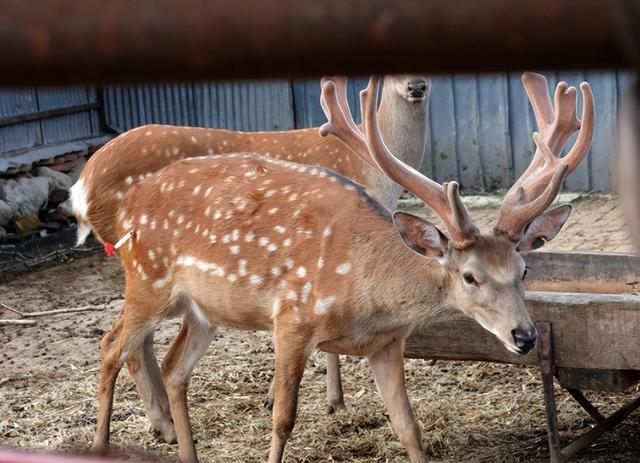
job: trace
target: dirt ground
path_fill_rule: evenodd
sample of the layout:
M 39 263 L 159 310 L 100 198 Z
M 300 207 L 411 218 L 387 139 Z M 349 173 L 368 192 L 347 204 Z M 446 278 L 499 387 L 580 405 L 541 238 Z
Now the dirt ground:
M 67 264 L 25 275 L 0 286 L 0 302 L 25 312 L 95 305 L 104 309 L 38 318 L 38 326 L 0 326 L 0 447 L 83 451 L 90 445 L 96 417 L 96 389 L 100 338 L 112 326 L 121 305 L 123 280 L 118 261 L 96 254 Z M 438 362 L 431 367 L 421 360 L 407 360 L 407 386 L 430 456 L 437 462 L 535 462 L 548 460 L 544 409 L 538 371 L 532 368 L 474 362 Z M 270 413 L 261 406 L 272 376 L 271 334 L 222 330 L 193 374 L 189 397 L 193 429 L 202 462 L 243 462 L 266 461 L 270 439 Z M 365 359 L 343 357 L 343 376 L 348 410 L 329 416 L 325 415 L 323 354 L 315 354 L 309 362 L 302 385 L 298 422 L 285 456 L 288 462 L 372 461 L 407 462 L 406 454 L 392 432 Z M 575 201 L 574 217 L 558 237 L 546 249 L 569 250 L 630 251 L 631 247 L 616 201 L 612 197 L 592 196 Z M 146 451 L 148 458 L 175 460 L 178 447 L 163 443 L 147 432 L 148 424 L 135 388 L 125 369 L 118 380 L 112 424 L 112 441 L 118 455 L 139 455 Z M 574 461 L 583 462 L 637 462 L 640 455 L 640 413 L 636 412 L 624 424 L 606 435 Z M 560 428 L 566 440 L 589 429 L 594 422 L 557 386 Z M 639 392 L 636 387 L 624 394 L 588 393 L 589 397 L 607 414 Z M 166 322 L 155 337 L 160 357 L 166 350 L 178 327 L 178 322 Z M 490 229 L 496 210 L 473 210 L 481 229 Z M 16 318 L 11 312 L 0 308 L 0 318 Z

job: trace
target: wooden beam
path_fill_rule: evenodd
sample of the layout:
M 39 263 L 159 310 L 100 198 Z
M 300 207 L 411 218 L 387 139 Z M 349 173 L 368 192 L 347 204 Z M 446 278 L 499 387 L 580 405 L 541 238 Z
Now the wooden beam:
M 64 84 L 97 82 L 293 77 L 315 77 L 327 74 L 367 75 L 373 73 L 493 72 L 506 70 L 545 69 L 619 68 L 630 66 L 623 39 L 625 31 L 638 25 L 638 13 L 620 0 L 556 0 L 549 2 L 534 0 L 459 0 L 454 2 L 437 0 L 178 0 L 47 0 L 45 9 L 41 0 L 0 0 L 2 44 L 0 51 L 0 83 L 6 85 Z
M 58 117 L 85 111 L 96 110 L 100 109 L 100 102 L 91 102 L 82 104 L 60 108 L 29 113 L 10 116 L 0 118 L 0 127 L 49 118 Z
M 527 290 L 536 291 L 622 294 L 632 292 L 636 286 L 640 286 L 640 256 L 634 254 L 616 253 L 574 252 L 531 252 L 523 255 L 529 270 L 526 282 Z
M 554 361 L 557 367 L 613 370 L 640 370 L 640 296 L 537 292 L 527 292 L 526 303 L 533 320 L 548 320 L 553 324 Z M 458 360 L 474 360 L 533 365 L 538 363 L 535 350 L 524 356 L 510 353 L 495 336 L 483 329 L 477 322 L 456 310 L 443 314 L 429 326 L 418 327 L 408 340 L 404 356 L 415 358 Z

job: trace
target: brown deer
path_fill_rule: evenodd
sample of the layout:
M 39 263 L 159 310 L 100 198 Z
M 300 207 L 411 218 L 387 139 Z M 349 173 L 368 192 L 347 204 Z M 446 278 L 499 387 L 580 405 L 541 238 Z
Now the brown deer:
M 252 154 L 238 153 L 178 161 L 131 187 L 117 211 L 116 235 L 130 237 L 120 252 L 126 278 L 125 303 L 119 318 L 102 342 L 98 421 L 93 449 L 107 449 L 115 383 L 121 367 L 166 317 L 183 315 L 185 324 L 162 364 L 162 374 L 177 435 L 180 461 L 197 461 L 188 414 L 186 395 L 190 373 L 209 345 L 218 325 L 275 331 L 275 389 L 270 463 L 280 462 L 295 421 L 299 386 L 308 355 L 314 350 L 368 357 L 393 427 L 413 463 L 426 461 L 420 434 L 404 387 L 403 341 L 417 324 L 426 324 L 436 312 L 459 309 L 496 335 L 509 350 L 523 355 L 535 346 L 537 334 L 523 301 L 525 266 L 519 252 L 538 248 L 557 234 L 572 211 L 568 204 L 547 211 L 565 179 L 585 158 L 592 138 L 594 110 L 589 84 L 580 85 L 585 99 L 582 122 L 567 113 L 576 90 L 559 84 L 556 94 L 557 114 L 553 113 L 543 77 L 527 74 L 524 79 L 533 101 L 542 135 L 534 134 L 537 149 L 530 167 L 508 192 L 492 234 L 481 234 L 461 200 L 456 181 L 440 185 L 399 161 L 383 143 L 376 119 L 377 77 L 361 95 L 364 135 L 355 125 L 331 78 L 324 82 L 322 101 L 329 120 L 321 129 L 323 134 L 333 133 L 365 161 L 425 201 L 442 218 L 447 236 L 427 220 L 402 212 L 390 213 L 360 185 L 330 170 Z M 571 133 L 581 128 L 575 145 L 564 158 L 557 155 Z
M 335 137 L 321 138 L 317 128 L 277 132 L 239 132 L 217 129 L 148 125 L 131 130 L 115 139 L 96 152 L 89 161 L 71 192 L 74 212 L 79 222 L 79 243 L 83 242 L 92 229 L 101 241 L 113 243 L 119 238 L 115 232 L 115 212 L 129 187 L 176 160 L 207 154 L 250 152 L 268 155 L 274 158 L 327 167 L 362 184 L 388 209 L 395 208 L 401 188 L 378 170 L 363 161 Z M 418 169 L 422 161 L 426 138 L 428 102 L 432 82 L 427 77 L 414 75 L 385 76 L 378 116 L 381 133 L 386 143 L 401 160 Z M 173 424 L 162 419 L 168 407 L 153 351 L 153 340 L 151 335 L 129 365 L 153 427 L 168 443 L 175 440 Z M 338 356 L 327 354 L 328 414 L 344 407 Z M 272 404 L 272 388 L 265 403 L 270 408 Z M 346 81 L 340 78 L 341 92 L 346 92 Z

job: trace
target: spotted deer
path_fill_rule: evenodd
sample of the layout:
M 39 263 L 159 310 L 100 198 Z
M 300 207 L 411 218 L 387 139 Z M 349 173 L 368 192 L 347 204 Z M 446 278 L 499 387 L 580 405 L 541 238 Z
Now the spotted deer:
M 550 104 L 544 77 L 525 73 L 524 80 L 531 95 L 541 133 L 533 135 L 537 148 L 529 168 L 507 193 L 492 234 L 482 234 L 462 202 L 456 182 L 438 184 L 396 158 L 382 141 L 375 111 L 379 78 L 373 77 L 361 96 L 363 132 L 353 123 L 349 109 L 332 79 L 323 82 L 322 103 L 329 121 L 320 132 L 335 135 L 365 161 L 426 202 L 442 219 L 447 235 L 426 220 L 401 211 L 390 213 L 360 185 L 331 170 L 253 154 L 238 153 L 177 161 L 129 188 L 116 213 L 116 235 L 130 237 L 119 251 L 126 278 L 125 303 L 119 318 L 102 340 L 98 419 L 93 449 L 107 449 L 115 383 L 122 365 L 145 343 L 161 319 L 182 315 L 185 323 L 162 364 L 162 376 L 171 409 L 165 420 L 174 420 L 181 462 L 197 461 L 188 414 L 186 395 L 190 373 L 210 344 L 218 325 L 274 331 L 275 364 L 273 424 L 269 463 L 280 462 L 295 421 L 299 386 L 308 356 L 315 349 L 338 354 L 367 356 L 393 427 L 413 463 L 427 461 L 405 389 L 403 361 L 404 340 L 416 325 L 427 324 L 439 311 L 459 310 L 476 320 L 513 352 L 524 355 L 535 346 L 537 334 L 523 301 L 525 268 L 520 252 L 537 249 L 557 234 L 572 211 L 568 204 L 547 210 L 565 179 L 585 158 L 592 138 L 594 110 L 589 84 L 581 84 L 584 101 L 582 122 L 575 117 L 575 90 L 561 83 L 556 90 L 556 113 Z M 567 156 L 558 156 L 569 135 L 580 127 L 578 138 Z
M 96 152 L 89 161 L 72 191 L 73 209 L 79 223 L 79 243 L 83 242 L 91 230 L 102 241 L 114 243 L 119 239 L 115 231 L 115 212 L 129 187 L 175 161 L 205 154 L 248 152 L 267 155 L 274 158 L 327 167 L 363 185 L 387 208 L 394 208 L 400 193 L 400 187 L 379 171 L 366 163 L 335 137 L 320 137 L 317 128 L 277 132 L 242 132 L 205 128 L 147 125 L 132 130 L 118 137 Z M 397 156 L 410 166 L 418 168 L 422 160 L 426 138 L 428 102 L 431 86 L 429 77 L 414 75 L 391 75 L 385 77 L 378 114 L 380 130 L 385 141 Z M 145 373 L 147 369 L 158 370 L 153 351 L 153 341 L 150 337 L 142 346 L 134 377 L 152 425 L 168 443 L 175 440 L 172 426 L 158 426 L 154 417 L 158 406 L 169 407 L 160 384 L 147 384 L 154 375 Z M 344 408 L 338 356 L 327 354 L 327 413 Z M 273 394 L 272 387 L 265 403 L 270 409 Z M 159 397 L 150 397 L 154 390 Z M 342 79 L 338 84 L 344 86 L 346 82 Z

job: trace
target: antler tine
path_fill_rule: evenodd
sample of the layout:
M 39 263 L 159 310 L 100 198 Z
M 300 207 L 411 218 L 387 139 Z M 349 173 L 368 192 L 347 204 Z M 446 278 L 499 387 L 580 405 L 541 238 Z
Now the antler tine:
M 333 78 L 323 78 L 320 104 L 328 120 L 329 121 L 320 127 L 319 132 L 322 137 L 331 134 L 335 136 L 353 151 L 357 155 L 377 170 L 379 167 L 371 157 L 366 143 L 362 133 L 355 124 L 346 104 L 346 109 L 349 115 L 346 115 L 340 103 L 338 87 Z
M 580 87 L 583 97 L 583 106 L 582 117 L 578 122 L 578 127 L 580 131 L 576 141 L 570 151 L 563 159 L 567 164 L 569 169 L 567 175 L 570 175 L 580 164 L 586 156 L 591 145 L 593 135 L 595 119 L 595 107 L 593 99 L 593 95 L 590 86 L 587 82 L 582 82 Z
M 378 88 L 380 80 L 378 76 L 372 76 L 367 88 L 360 93 L 362 117 L 367 145 L 372 156 L 386 175 L 391 179 L 420 198 L 440 216 L 448 232 L 454 247 L 459 248 L 464 248 L 474 243 L 479 235 L 479 231 L 461 200 L 457 182 L 451 182 L 441 185 L 418 172 L 395 157 L 384 144 L 377 123 L 376 111 Z
M 536 145 L 536 151 L 530 165 L 507 193 L 499 214 L 498 220 L 493 232 L 497 234 L 505 234 L 513 241 L 517 242 L 528 224 L 551 204 L 561 187 L 562 181 L 576 169 L 587 155 L 592 140 L 595 115 L 593 96 L 589 85 L 584 81 L 580 86 L 584 101 L 581 121 L 575 114 L 577 95 L 576 89 L 561 81 L 556 88 L 555 97 L 556 112 L 551 107 L 550 99 L 546 90 L 542 96 L 542 87 L 546 87 L 546 80 L 541 76 L 524 73 L 523 82 L 531 101 L 541 133 L 533 133 L 533 139 Z M 564 157 L 560 158 L 560 152 L 568 137 L 579 128 L 579 135 L 569 153 Z
M 333 80 L 336 86 L 338 103 L 344 114 L 346 118 L 346 122 L 348 123 L 352 130 L 355 130 L 362 134 L 361 130 L 356 125 L 349 107 L 347 96 L 347 76 L 334 76 Z
M 539 74 L 527 72 L 522 75 L 522 81 L 534 111 L 537 126 L 544 141 L 554 153 L 559 153 L 572 133 L 580 127 L 580 122 L 575 115 L 576 103 L 576 89 L 568 86 L 565 82 L 559 82 L 556 87 L 554 97 L 555 109 L 552 105 L 548 90 L 546 78 Z M 536 152 L 530 165 L 525 174 L 537 169 L 540 163 L 539 154 L 541 153 Z

